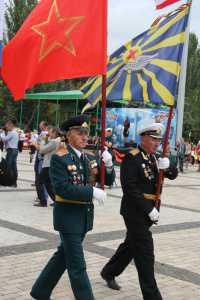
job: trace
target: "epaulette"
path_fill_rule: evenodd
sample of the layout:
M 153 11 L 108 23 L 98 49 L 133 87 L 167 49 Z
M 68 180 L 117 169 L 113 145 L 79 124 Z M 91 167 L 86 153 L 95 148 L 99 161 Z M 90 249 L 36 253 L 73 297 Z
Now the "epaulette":
M 140 153 L 140 150 L 138 148 L 134 148 L 130 151 L 130 155 L 131 153 L 134 157 L 135 156 L 139 153 Z
M 92 151 L 88 150 L 85 150 L 84 148 L 84 153 L 87 155 L 94 157 L 95 157 L 95 155 Z
M 56 151 L 56 155 L 61 156 L 67 155 L 69 152 L 66 147 L 61 147 L 63 148 L 58 148 Z

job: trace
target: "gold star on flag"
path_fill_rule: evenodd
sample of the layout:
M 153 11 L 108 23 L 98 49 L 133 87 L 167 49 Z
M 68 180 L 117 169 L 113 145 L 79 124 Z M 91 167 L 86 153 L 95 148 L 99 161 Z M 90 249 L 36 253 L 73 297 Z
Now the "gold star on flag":
M 58 48 L 62 48 L 69 53 L 76 56 L 76 51 L 71 38 L 70 33 L 86 18 L 83 16 L 61 17 L 56 0 L 54 0 L 49 12 L 47 20 L 39 24 L 32 26 L 31 29 L 37 33 L 42 38 L 40 50 L 39 61 L 42 61 L 46 57 L 53 51 Z

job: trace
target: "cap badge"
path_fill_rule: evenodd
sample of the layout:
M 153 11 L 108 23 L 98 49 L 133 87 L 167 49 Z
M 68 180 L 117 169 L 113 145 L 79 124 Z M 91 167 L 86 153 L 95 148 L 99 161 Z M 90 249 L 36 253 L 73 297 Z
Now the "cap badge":
M 161 133 L 161 129 L 160 128 L 156 130 L 156 133 L 160 135 Z
M 72 171 L 76 171 L 77 169 L 76 165 L 72 165 L 71 167 Z
M 88 124 L 86 123 L 88 122 L 84 122 L 81 126 L 83 128 L 89 128 Z

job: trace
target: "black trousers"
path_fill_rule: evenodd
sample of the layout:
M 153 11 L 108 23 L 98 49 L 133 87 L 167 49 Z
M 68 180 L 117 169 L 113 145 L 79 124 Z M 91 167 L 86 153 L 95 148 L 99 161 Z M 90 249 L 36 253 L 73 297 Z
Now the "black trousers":
M 40 176 L 40 174 L 42 170 L 42 165 L 43 161 L 38 158 L 38 152 L 35 159 L 34 169 L 35 171 L 35 183 L 37 195 L 39 199 L 41 204 L 43 205 L 47 205 L 47 200 L 48 196 L 44 185 L 45 184 L 41 183 Z
M 4 147 L 4 143 L 0 140 L 0 150 L 3 151 Z
M 147 229 L 134 231 L 130 227 L 126 220 L 125 221 L 127 228 L 127 233 L 126 237 L 124 241 L 118 248 L 114 255 L 104 267 L 102 271 L 107 278 L 110 279 L 120 275 L 130 262 L 134 258 L 135 265 L 138 273 L 140 286 L 143 296 L 143 300 L 162 300 L 162 297 L 157 286 L 154 273 L 154 249 L 152 236 L 151 232 Z
M 44 167 L 41 172 L 39 176 L 40 183 L 45 185 L 46 190 L 48 194 L 53 201 L 55 201 L 55 193 L 54 193 L 50 178 L 49 173 L 49 167 Z
M 184 164 L 184 157 L 180 156 L 182 157 L 179 157 L 179 168 L 180 172 L 181 172 L 185 171 L 183 170 Z
M 6 157 L 6 161 L 8 165 L 9 170 L 10 170 L 15 181 L 15 185 L 17 182 L 18 176 L 17 163 L 18 149 L 10 148 L 8 148 L 7 151 Z

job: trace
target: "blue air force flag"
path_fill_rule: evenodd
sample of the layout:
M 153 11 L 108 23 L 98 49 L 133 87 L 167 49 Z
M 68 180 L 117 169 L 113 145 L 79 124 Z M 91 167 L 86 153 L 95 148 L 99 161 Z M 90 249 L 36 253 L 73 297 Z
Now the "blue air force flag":
M 118 49 L 109 57 L 107 67 L 107 101 L 119 100 L 149 102 L 156 104 L 160 104 L 173 105 L 176 96 L 181 64 L 182 55 L 185 39 L 185 33 L 188 21 L 188 17 L 190 8 L 188 5 L 183 5 L 175 11 L 170 13 L 163 18 L 153 24 L 150 29 L 142 33 Z M 101 100 L 101 89 L 102 77 L 96 77 L 90 79 L 83 85 L 81 89 L 89 103 L 85 106 L 84 110 L 89 108 Z

